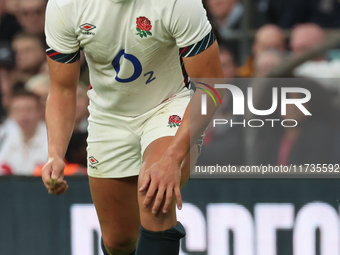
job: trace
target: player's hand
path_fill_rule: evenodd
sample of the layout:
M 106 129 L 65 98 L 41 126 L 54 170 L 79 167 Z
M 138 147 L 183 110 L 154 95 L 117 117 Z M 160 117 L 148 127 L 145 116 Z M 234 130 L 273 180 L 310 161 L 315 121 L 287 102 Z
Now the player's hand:
M 170 159 L 162 159 L 154 164 L 148 169 L 144 172 L 142 181 L 142 185 L 139 191 L 143 192 L 147 191 L 143 204 L 144 208 L 147 208 L 151 203 L 154 198 L 154 203 L 152 209 L 152 214 L 157 214 L 165 197 L 164 205 L 162 209 L 163 214 L 169 211 L 172 199 L 173 199 L 173 194 L 175 194 L 178 209 L 181 210 L 182 206 L 182 199 L 180 189 L 181 173 L 180 164 L 175 163 Z
M 66 192 L 68 188 L 67 181 L 63 180 L 64 176 L 64 170 L 65 164 L 62 158 L 49 158 L 47 162 L 44 166 L 42 170 L 42 179 L 44 184 L 47 189 L 49 194 L 53 194 L 60 195 Z

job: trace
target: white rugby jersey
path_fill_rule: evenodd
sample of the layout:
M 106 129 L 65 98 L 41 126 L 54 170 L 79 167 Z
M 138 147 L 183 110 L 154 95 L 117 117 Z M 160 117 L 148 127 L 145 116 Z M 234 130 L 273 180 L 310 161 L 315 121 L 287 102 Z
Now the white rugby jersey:
M 87 92 L 92 105 L 103 111 L 123 116 L 138 116 L 153 108 L 182 89 L 185 85 L 184 76 L 179 57 L 179 48 L 184 48 L 199 42 L 208 35 L 211 30 L 211 26 L 206 16 L 201 0 L 49 0 L 46 13 L 45 33 L 48 47 L 47 53 L 50 57 L 59 54 L 69 62 L 75 57 L 81 48 L 85 53 L 90 72 L 90 80 L 92 88 Z M 199 48 L 199 44 L 195 49 Z

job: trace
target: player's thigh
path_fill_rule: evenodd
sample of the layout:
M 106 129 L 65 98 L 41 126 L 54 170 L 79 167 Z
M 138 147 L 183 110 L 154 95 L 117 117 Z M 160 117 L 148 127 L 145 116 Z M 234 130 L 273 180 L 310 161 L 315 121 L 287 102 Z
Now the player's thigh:
M 92 109 L 91 115 L 89 119 L 87 145 L 88 163 L 88 175 L 92 177 L 101 178 L 123 178 L 138 175 L 142 163 L 141 156 L 140 136 L 133 130 L 131 118 L 113 115 L 111 113 L 110 118 L 102 116 Z
M 139 186 L 141 186 L 142 177 L 145 171 L 149 168 L 155 163 L 160 160 L 169 146 L 173 139 L 173 136 L 166 136 L 168 137 L 163 137 L 156 140 L 149 145 L 146 149 L 143 155 L 143 162 L 140 174 L 139 182 Z M 190 176 L 191 171 L 195 165 L 198 158 L 199 153 L 198 152 L 198 147 L 196 143 L 185 157 L 182 163 L 181 168 L 181 189 L 185 184 Z
M 130 245 L 138 240 L 140 223 L 139 212 L 137 197 L 137 176 L 132 176 L 134 177 L 110 179 L 89 177 L 90 188 L 92 197 L 97 213 L 103 237 L 104 243 L 109 246 L 119 246 Z

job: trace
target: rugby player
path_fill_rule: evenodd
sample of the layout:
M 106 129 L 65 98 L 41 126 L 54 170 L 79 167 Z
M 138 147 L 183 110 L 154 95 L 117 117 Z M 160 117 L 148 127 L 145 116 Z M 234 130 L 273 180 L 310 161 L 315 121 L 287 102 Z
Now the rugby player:
M 176 219 L 176 205 L 181 210 L 182 202 L 180 190 L 189 177 L 191 163 L 197 159 L 202 133 L 208 123 L 197 125 L 190 129 L 190 90 L 192 86 L 189 77 L 222 78 L 223 74 L 220 62 L 217 43 L 204 9 L 200 0 L 49 0 L 47 9 L 45 30 L 46 36 L 48 61 L 51 79 L 51 90 L 47 101 L 46 118 L 48 128 L 49 158 L 42 171 L 43 182 L 50 193 L 59 195 L 65 193 L 69 185 L 63 180 L 64 156 L 74 125 L 76 102 L 76 88 L 80 70 L 79 51 L 84 50 L 89 67 L 91 85 L 88 92 L 89 100 L 88 172 L 90 187 L 93 200 L 97 212 L 102 233 L 102 246 L 104 254 L 119 255 L 137 254 L 142 255 L 173 255 L 179 253 L 179 241 L 185 234 L 184 228 Z M 214 109 L 207 114 L 210 118 Z M 55 181 L 60 183 L 56 186 L 52 185 Z M 191 114 L 195 113 L 197 109 L 192 109 Z M 197 113 L 201 113 L 198 106 Z

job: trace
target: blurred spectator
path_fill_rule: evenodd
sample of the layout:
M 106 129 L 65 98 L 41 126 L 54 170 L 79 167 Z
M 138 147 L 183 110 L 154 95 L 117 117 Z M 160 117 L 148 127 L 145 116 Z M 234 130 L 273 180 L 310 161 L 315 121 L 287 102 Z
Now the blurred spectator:
M 49 75 L 49 68 L 46 60 L 41 66 L 39 70 L 39 74 L 45 75 Z
M 257 56 L 257 55 L 266 50 L 270 49 L 274 49 L 284 53 L 285 49 L 285 40 L 284 35 L 282 29 L 277 26 L 272 24 L 268 24 L 263 26 L 257 31 L 253 45 L 252 50 L 253 55 L 248 57 L 243 66 L 238 69 L 238 76 L 246 78 L 253 77 L 254 75 L 254 60 Z
M 255 73 L 255 77 L 262 78 L 266 77 L 272 70 L 274 68 L 280 65 L 283 61 L 284 57 L 283 53 L 277 50 L 271 49 L 260 52 L 254 60 Z
M 340 18 L 339 14 L 340 10 L 340 2 L 337 0 L 258 0 L 258 7 L 259 11 L 266 14 L 268 22 L 276 24 L 283 28 L 292 28 L 295 24 L 310 22 L 315 23 L 319 25 L 324 28 L 340 28 Z
M 290 43 L 292 51 L 295 57 L 299 57 L 304 54 L 325 42 L 326 38 L 325 34 L 322 28 L 315 24 L 307 23 L 296 26 L 293 30 Z M 340 78 L 340 60 L 329 61 L 324 57 L 308 61 L 296 68 L 294 72 L 295 75 L 300 76 L 314 78 Z
M 3 68 L 9 69 L 13 69 L 15 66 L 15 58 L 14 53 L 11 47 L 10 43 L 2 42 L 0 44 L 0 66 Z
M 213 26 L 217 28 L 219 33 L 222 37 L 226 38 L 232 34 L 233 30 L 240 28 L 240 24 L 242 15 L 243 15 L 244 9 L 243 5 L 241 4 L 239 0 L 206 0 L 206 4 L 208 11 L 211 16 L 210 20 Z
M 87 133 L 75 131 L 72 135 L 65 155 L 65 162 L 64 175 L 73 175 L 86 174 L 87 166 L 87 150 L 86 152 L 87 144 L 86 140 L 87 138 Z M 44 165 L 39 165 L 34 171 L 33 176 L 41 176 L 41 171 Z
M 4 144 L 4 142 L 8 137 L 12 137 L 12 135 L 18 135 L 20 131 L 20 127 L 18 125 L 14 120 L 10 118 L 6 118 L 0 125 L 0 156 L 2 152 L 1 151 Z M 0 176 L 2 172 L 0 168 Z
M 14 71 L 15 63 L 15 58 L 14 53 L 9 43 L 0 43 L 0 94 L 1 98 L 0 113 L 0 123 L 1 123 L 6 114 L 6 112 L 8 107 L 12 89 L 15 83 L 15 75 Z
M 87 132 L 88 121 L 87 120 L 89 113 L 87 108 L 89 104 L 89 100 L 87 96 L 87 90 L 84 85 L 80 84 L 79 84 L 77 88 L 77 96 L 76 113 L 76 117 L 74 130 L 83 132 Z
M 9 42 L 13 39 L 14 35 L 20 31 L 21 29 L 20 25 L 19 25 L 15 16 L 17 9 L 18 6 L 15 5 L 17 1 L 15 0 L 0 0 L 0 41 L 5 41 Z
M 45 47 L 42 43 L 37 37 L 23 34 L 20 34 L 14 38 L 13 43 L 12 41 L 12 46 L 16 54 L 16 76 L 18 81 L 25 83 L 33 76 L 38 73 L 41 66 L 45 60 Z
M 45 11 L 47 2 L 46 0 L 20 0 L 19 5 L 19 9 L 17 15 L 18 21 L 22 28 L 24 33 L 31 35 L 37 36 L 41 39 L 43 40 L 44 38 Z
M 21 0 L 1 0 L 4 2 L 5 8 L 6 13 L 13 14 L 13 15 L 17 15 L 17 14 L 19 10 L 19 5 Z
M 9 43 L 0 43 L 0 151 L 4 141 L 10 134 L 18 131 L 19 129 L 18 125 L 12 119 L 6 118 L 11 100 L 13 90 L 16 86 L 15 73 L 15 58 L 14 53 Z
M 291 36 L 290 45 L 293 53 L 295 57 L 299 57 L 303 55 L 307 52 L 315 48 L 320 45 L 325 41 L 326 37 L 324 32 L 322 28 L 319 26 L 315 24 L 311 23 L 307 23 L 305 24 L 301 24 L 296 26 L 293 30 Z
M 244 10 L 243 6 L 239 0 L 206 0 L 206 8 L 208 12 L 208 16 L 213 28 L 214 32 L 217 36 L 218 42 L 225 44 L 232 53 L 236 58 L 238 64 L 239 59 L 241 55 L 240 49 L 240 45 L 239 41 L 241 20 Z
M 30 79 L 28 81 L 25 85 L 25 89 L 39 96 L 40 100 L 39 109 L 40 115 L 40 119 L 44 121 L 45 120 L 45 116 L 46 102 L 50 89 L 50 79 L 49 75 L 38 75 L 34 76 Z
M 311 94 L 311 98 L 309 102 L 303 104 L 312 115 L 306 117 L 295 104 L 288 104 L 286 115 L 282 116 L 280 107 L 271 115 L 266 117 L 266 119 L 293 119 L 297 121 L 298 125 L 294 127 L 283 127 L 278 120 L 272 128 L 272 122 L 267 122 L 265 126 L 259 129 L 256 139 L 255 145 L 252 150 L 254 162 L 249 162 L 254 165 L 267 164 L 275 165 L 304 164 L 320 163 L 321 164 L 333 162 L 333 151 L 335 147 L 335 138 L 339 128 L 339 114 L 338 110 L 332 103 L 331 97 L 328 91 L 319 84 L 312 80 L 306 79 L 290 80 L 292 79 L 273 79 L 265 89 L 260 99 L 256 109 L 269 109 L 272 104 L 271 96 L 273 87 L 277 87 L 279 92 L 281 87 L 298 87 L 308 89 Z M 288 98 L 300 98 L 301 94 L 297 93 L 289 93 Z M 285 125 L 294 125 L 294 122 L 289 123 L 287 121 Z M 279 96 L 278 105 L 281 106 L 281 100 Z
M 236 76 L 236 72 L 237 68 L 234 57 L 233 56 L 231 52 L 226 48 L 221 45 L 220 44 L 220 48 L 219 53 L 223 70 L 224 76 L 226 78 L 235 78 Z
M 0 0 L 0 18 L 1 16 L 2 15 L 6 12 L 5 7 L 5 1 L 4 0 Z
M 47 159 L 48 152 L 46 124 L 40 121 L 39 114 L 39 97 L 31 92 L 23 91 L 13 95 L 11 102 L 9 115 L 19 126 L 18 132 L 12 132 L 4 141 L 0 153 L 0 173 L 4 174 L 25 175 L 32 175 L 33 171 L 37 165 L 45 163 Z

